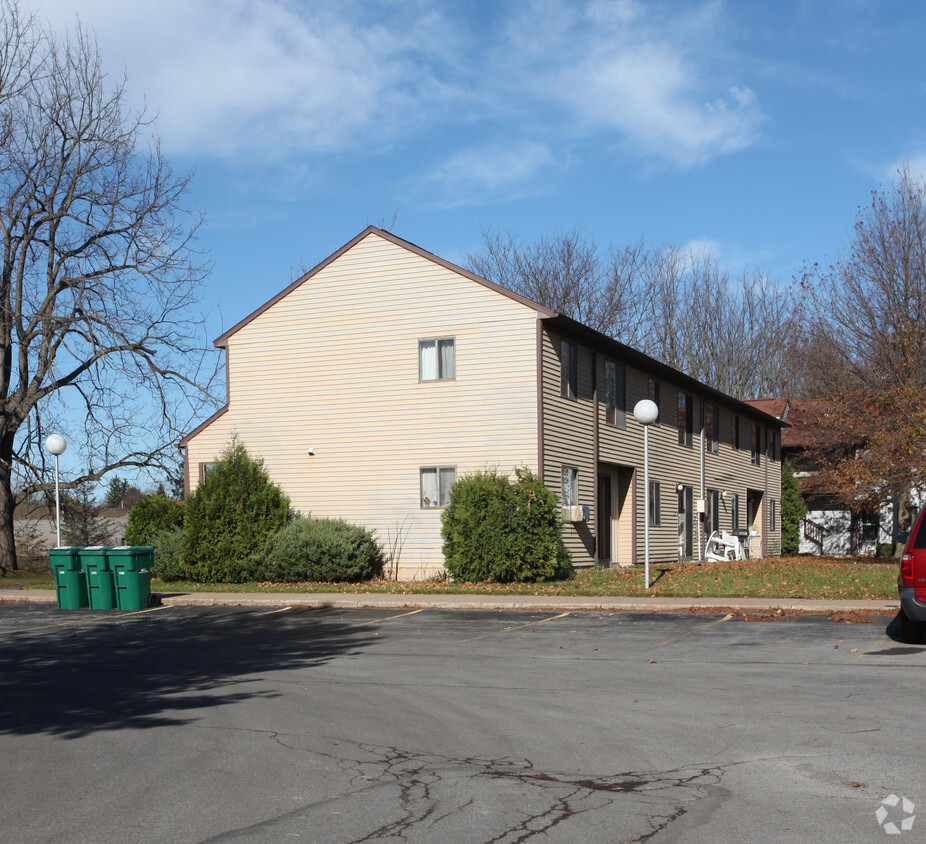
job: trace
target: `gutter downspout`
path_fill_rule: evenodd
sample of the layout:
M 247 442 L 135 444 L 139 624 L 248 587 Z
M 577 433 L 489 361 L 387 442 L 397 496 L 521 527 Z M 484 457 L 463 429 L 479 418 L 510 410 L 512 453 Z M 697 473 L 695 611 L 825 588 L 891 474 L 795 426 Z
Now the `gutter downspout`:
M 699 460 L 700 498 L 703 508 L 705 500 L 705 435 L 705 406 L 703 392 L 700 396 L 700 451 Z M 698 561 L 703 563 L 701 529 L 702 522 L 701 517 L 702 513 L 699 513 L 697 523 L 698 525 L 697 536 Z

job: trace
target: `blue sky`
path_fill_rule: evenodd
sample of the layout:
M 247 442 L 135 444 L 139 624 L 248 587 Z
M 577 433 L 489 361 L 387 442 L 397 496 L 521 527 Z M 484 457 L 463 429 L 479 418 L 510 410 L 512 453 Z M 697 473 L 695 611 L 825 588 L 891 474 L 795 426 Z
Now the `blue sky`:
M 163 146 L 176 168 L 196 170 L 191 203 L 208 212 L 199 242 L 215 266 L 202 300 L 213 338 L 274 295 L 305 265 L 310 268 L 370 224 L 391 223 L 396 234 L 454 262 L 481 246 L 483 227 L 508 229 L 526 238 L 579 226 L 603 247 L 645 237 L 650 244 L 707 245 L 731 272 L 760 267 L 786 285 L 806 261 L 826 261 L 845 247 L 857 209 L 906 161 L 917 171 L 926 167 L 926 72 L 921 57 L 926 25 L 926 4 L 914 1 L 661 2 L 546 0 L 518 2 L 363 2 L 359 0 L 35 0 L 31 5 L 56 28 L 74 23 L 75 15 L 96 32 L 106 64 L 115 75 L 126 72 L 132 99 L 155 112 Z

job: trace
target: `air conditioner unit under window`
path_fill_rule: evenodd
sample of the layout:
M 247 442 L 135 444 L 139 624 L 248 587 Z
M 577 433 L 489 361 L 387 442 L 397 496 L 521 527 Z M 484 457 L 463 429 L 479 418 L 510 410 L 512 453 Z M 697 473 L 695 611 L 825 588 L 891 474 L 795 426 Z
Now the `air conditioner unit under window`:
M 569 522 L 573 523 L 578 522 L 588 521 L 590 517 L 590 507 L 586 505 L 575 505 L 571 506 L 566 506 L 561 508 L 561 520 L 564 522 Z

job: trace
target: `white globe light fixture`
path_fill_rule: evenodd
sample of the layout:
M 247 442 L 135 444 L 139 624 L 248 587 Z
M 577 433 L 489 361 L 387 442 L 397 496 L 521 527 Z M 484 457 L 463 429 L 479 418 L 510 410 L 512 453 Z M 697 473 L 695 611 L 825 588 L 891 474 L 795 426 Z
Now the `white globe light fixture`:
M 57 542 L 57 546 L 61 547 L 60 524 L 60 505 L 59 486 L 58 457 L 65 452 L 67 445 L 65 438 L 59 434 L 51 434 L 46 438 L 45 445 L 46 449 L 55 456 L 55 492 L 56 514 Z
M 636 420 L 644 426 L 644 515 L 645 537 L 645 588 L 650 589 L 650 539 L 649 535 L 650 517 L 650 499 L 648 437 L 649 427 L 656 422 L 660 410 L 654 401 L 647 399 L 643 399 L 634 406 L 633 415 Z

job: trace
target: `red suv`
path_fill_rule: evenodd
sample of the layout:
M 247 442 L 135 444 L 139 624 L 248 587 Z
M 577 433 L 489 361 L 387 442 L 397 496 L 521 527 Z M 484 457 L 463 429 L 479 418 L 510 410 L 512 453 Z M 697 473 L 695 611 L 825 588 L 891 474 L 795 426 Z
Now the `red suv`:
M 901 560 L 898 587 L 901 605 L 900 619 L 902 640 L 910 642 L 918 641 L 926 625 L 926 506 L 920 512 L 907 541 Z

